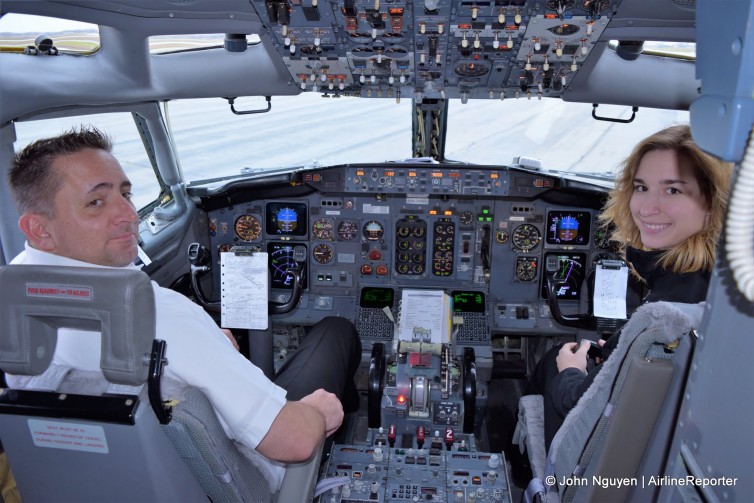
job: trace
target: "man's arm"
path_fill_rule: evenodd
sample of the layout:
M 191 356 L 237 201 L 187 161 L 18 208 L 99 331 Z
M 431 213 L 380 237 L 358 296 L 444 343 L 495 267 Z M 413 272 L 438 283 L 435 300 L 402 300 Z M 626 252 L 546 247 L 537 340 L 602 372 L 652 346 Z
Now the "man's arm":
M 311 457 L 319 446 L 324 437 L 334 432 L 342 424 L 343 414 L 342 405 L 335 395 L 320 389 L 298 401 L 289 401 L 276 417 L 266 435 L 258 445 L 256 450 L 270 459 L 288 463 L 305 461 Z

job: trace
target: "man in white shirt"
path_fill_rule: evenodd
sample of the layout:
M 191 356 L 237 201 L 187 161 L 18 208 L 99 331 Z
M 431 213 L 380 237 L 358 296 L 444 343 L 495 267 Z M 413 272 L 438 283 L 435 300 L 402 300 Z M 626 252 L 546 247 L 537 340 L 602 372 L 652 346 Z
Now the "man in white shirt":
M 332 434 L 342 423 L 344 412 L 340 399 L 353 390 L 353 376 L 360 362 L 361 348 L 355 327 L 343 318 L 327 318 L 313 327 L 300 348 L 273 382 L 240 354 L 210 316 L 187 298 L 153 282 L 156 306 L 156 334 L 166 341 L 168 361 L 164 375 L 200 389 L 207 395 L 228 436 L 272 460 L 269 475 L 279 484 L 283 474 L 282 463 L 300 462 L 309 458 L 325 436 Z M 16 156 L 9 174 L 9 182 L 20 213 L 19 226 L 27 238 L 25 249 L 11 263 L 88 267 L 136 268 L 133 263 L 137 255 L 138 217 L 131 199 L 131 184 L 117 160 L 112 156 L 110 139 L 94 128 L 82 128 L 57 137 L 34 142 Z M 86 370 L 99 370 L 100 340 L 89 332 L 61 329 L 53 362 Z

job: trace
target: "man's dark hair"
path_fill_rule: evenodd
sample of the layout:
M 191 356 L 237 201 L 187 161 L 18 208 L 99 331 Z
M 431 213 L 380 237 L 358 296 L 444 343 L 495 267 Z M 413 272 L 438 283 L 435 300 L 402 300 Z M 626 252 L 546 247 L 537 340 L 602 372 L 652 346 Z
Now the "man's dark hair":
M 14 156 L 8 176 L 11 192 L 21 214 L 29 212 L 40 214 L 50 219 L 54 218 L 54 198 L 60 187 L 60 178 L 51 167 L 57 157 L 78 152 L 85 149 L 99 149 L 111 153 L 112 149 L 112 141 L 108 136 L 96 128 L 89 125 L 67 131 L 56 137 L 38 140 L 30 144 Z

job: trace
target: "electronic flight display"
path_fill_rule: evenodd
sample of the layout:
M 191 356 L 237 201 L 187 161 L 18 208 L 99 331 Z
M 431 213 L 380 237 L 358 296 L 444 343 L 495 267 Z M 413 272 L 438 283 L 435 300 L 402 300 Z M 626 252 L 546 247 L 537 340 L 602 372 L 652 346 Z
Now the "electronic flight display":
M 552 245 L 588 245 L 590 236 L 590 225 L 591 217 L 590 213 L 582 211 L 548 211 L 547 221 L 546 242 Z
M 266 231 L 268 235 L 287 236 L 305 236 L 307 233 L 307 207 L 305 203 L 285 202 L 269 202 L 266 206 Z
M 545 275 L 550 277 L 557 283 L 556 294 L 557 299 L 568 300 L 576 300 L 580 299 L 581 288 L 585 277 L 586 258 L 586 254 L 580 253 L 562 254 L 564 253 L 547 253 L 545 257 L 546 269 L 546 273 L 543 277 L 541 294 L 542 298 L 547 298 L 547 285 L 544 279 Z
M 303 288 L 307 288 L 306 265 L 307 249 L 305 245 L 288 243 L 270 242 L 267 247 L 270 275 L 271 288 L 293 289 L 293 277 L 285 271 L 295 267 L 301 271 L 302 283 Z

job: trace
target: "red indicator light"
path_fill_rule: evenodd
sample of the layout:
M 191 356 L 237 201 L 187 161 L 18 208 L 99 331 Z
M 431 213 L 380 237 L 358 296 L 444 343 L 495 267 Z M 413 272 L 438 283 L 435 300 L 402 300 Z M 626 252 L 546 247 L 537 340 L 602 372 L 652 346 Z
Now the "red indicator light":
M 397 398 L 397 402 L 402 405 L 406 403 L 406 397 L 403 395 L 399 395 Z

